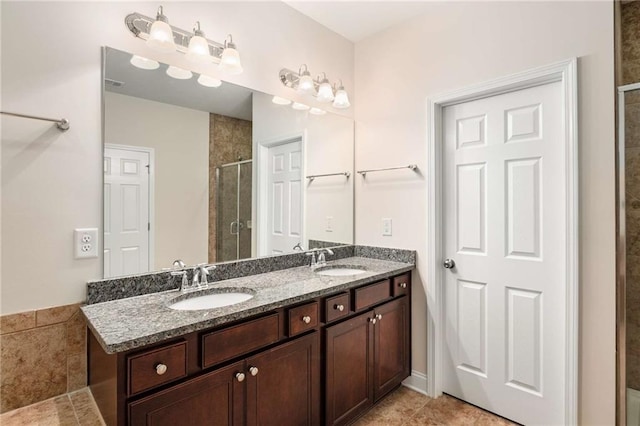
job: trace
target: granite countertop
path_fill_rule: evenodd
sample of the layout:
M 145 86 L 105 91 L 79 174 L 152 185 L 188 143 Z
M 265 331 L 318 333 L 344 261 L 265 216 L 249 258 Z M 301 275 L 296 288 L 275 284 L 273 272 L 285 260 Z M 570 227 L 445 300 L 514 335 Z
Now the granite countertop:
M 248 317 L 289 305 L 362 285 L 414 269 L 414 264 L 359 257 L 351 257 L 328 262 L 327 265 L 339 265 L 360 267 L 366 269 L 364 273 L 351 276 L 323 276 L 317 274 L 307 266 L 293 268 L 221 281 L 210 284 L 208 289 L 200 292 L 188 293 L 190 297 L 222 291 L 243 291 L 255 294 L 250 300 L 225 307 L 194 311 L 180 311 L 167 307 L 177 299 L 186 298 L 177 290 L 149 294 L 83 306 L 81 309 L 91 330 L 105 351 L 110 354 L 129 350 Z

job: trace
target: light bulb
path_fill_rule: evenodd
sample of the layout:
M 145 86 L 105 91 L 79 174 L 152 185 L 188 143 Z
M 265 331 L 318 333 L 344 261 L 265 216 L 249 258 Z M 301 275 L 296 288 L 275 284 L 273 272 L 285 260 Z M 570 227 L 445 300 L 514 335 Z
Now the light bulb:
M 194 34 L 189 41 L 188 50 L 185 56 L 188 61 L 195 63 L 204 64 L 210 63 L 214 60 L 210 53 L 209 45 L 203 33 L 200 29 L 200 22 L 196 22 L 196 26 L 194 28 Z
M 243 69 L 241 64 L 240 57 L 235 45 L 232 41 L 231 35 L 228 35 L 229 41 L 225 41 L 224 48 L 220 60 L 218 67 L 220 71 L 233 75 L 242 73 Z
M 350 106 L 350 104 L 347 93 L 343 86 L 341 85 L 335 94 L 335 98 L 333 104 L 331 105 L 335 108 L 343 109 L 351 107 Z
M 281 105 L 287 105 L 291 104 L 291 101 L 287 99 L 281 97 L 275 96 L 273 96 L 272 101 L 274 104 Z
M 307 70 L 300 78 L 298 84 L 298 93 L 306 95 L 307 94 L 315 94 L 315 89 L 313 80 Z
M 334 95 L 333 90 L 325 74 L 324 79 L 320 83 L 317 96 L 317 100 L 320 102 L 326 103 L 330 102 L 334 100 Z
M 203 86 L 207 87 L 216 88 L 222 85 L 222 81 L 218 79 L 205 75 L 202 74 L 198 77 L 197 82 Z
M 166 74 L 173 78 L 177 79 L 184 80 L 192 78 L 193 75 L 191 71 L 187 70 L 174 66 L 169 66 L 166 71 Z
M 157 61 L 146 58 L 136 55 L 132 55 L 132 57 L 129 62 L 134 66 L 141 69 L 146 70 L 154 70 L 160 67 Z
M 168 23 L 168 20 L 164 14 L 162 6 L 160 6 L 157 13 L 156 20 L 152 25 L 149 32 L 149 36 L 146 43 L 151 48 L 158 51 L 168 53 L 176 50 L 173 34 L 172 30 Z
M 293 109 L 303 111 L 309 110 L 310 107 L 304 104 L 296 102 L 294 102 L 292 106 Z
M 314 108 L 316 107 L 312 108 L 311 108 L 309 112 L 314 115 L 324 115 L 327 113 L 326 111 L 319 108 Z

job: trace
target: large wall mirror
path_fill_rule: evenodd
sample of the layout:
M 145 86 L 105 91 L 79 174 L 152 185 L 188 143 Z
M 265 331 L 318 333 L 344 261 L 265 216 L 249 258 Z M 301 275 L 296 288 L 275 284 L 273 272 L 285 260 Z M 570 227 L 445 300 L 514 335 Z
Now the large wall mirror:
M 320 110 L 297 110 L 270 95 L 229 83 L 207 80 L 194 73 L 147 61 L 112 48 L 105 48 L 104 94 L 104 277 L 110 277 L 143 273 L 170 267 L 177 258 L 188 264 L 210 263 L 291 252 L 297 244 L 306 249 L 318 242 L 353 243 L 354 217 L 353 206 L 354 120 Z

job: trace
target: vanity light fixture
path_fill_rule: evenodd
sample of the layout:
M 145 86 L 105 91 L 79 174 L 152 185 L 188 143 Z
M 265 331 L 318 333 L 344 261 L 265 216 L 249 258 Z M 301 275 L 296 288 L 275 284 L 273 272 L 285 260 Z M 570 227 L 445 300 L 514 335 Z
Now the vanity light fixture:
M 150 47 L 161 52 L 169 52 L 176 51 L 186 54 L 188 60 L 198 63 L 219 63 L 219 69 L 230 74 L 238 74 L 243 71 L 240 61 L 240 56 L 230 34 L 222 44 L 205 38 L 204 34 L 200 28 L 201 23 L 197 22 L 193 33 L 168 25 L 168 18 L 164 15 L 162 6 L 160 6 L 155 19 L 146 16 L 136 12 L 130 14 L 125 17 L 125 23 L 130 32 L 139 38 L 145 40 Z
M 332 105 L 334 108 L 345 109 L 350 107 L 350 103 L 349 101 L 347 92 L 345 90 L 341 80 L 340 81 L 340 86 L 336 92 L 334 101 Z
M 193 73 L 191 71 L 183 69 L 172 65 L 167 68 L 166 73 L 168 75 L 173 78 L 183 80 L 190 79 L 193 77 Z
M 328 112 L 322 109 L 313 107 L 314 108 L 311 108 L 309 112 L 314 115 L 324 115 Z
M 176 48 L 172 29 L 168 23 L 168 19 L 163 13 L 163 7 L 160 5 L 157 11 L 156 19 L 151 26 L 148 34 L 147 45 L 151 48 L 158 51 L 166 53 L 174 51 Z
M 292 106 L 293 109 L 301 111 L 305 111 L 310 109 L 311 108 L 307 105 L 301 103 L 295 102 L 294 102 Z
M 154 70 L 159 68 L 159 64 L 157 61 L 153 60 L 140 56 L 136 55 L 132 55 L 130 62 L 135 67 L 145 70 Z
M 293 89 L 302 94 L 311 94 L 317 97 L 317 101 L 324 103 L 328 103 L 333 101 L 332 106 L 335 108 L 349 108 L 350 104 L 347 93 L 341 80 L 335 91 L 336 84 L 332 85 L 324 73 L 315 80 L 311 79 L 307 66 L 303 64 L 297 72 L 284 68 L 279 71 L 279 78 L 282 84 L 287 87 Z
M 291 101 L 287 99 L 277 96 L 273 96 L 272 100 L 272 104 L 273 103 L 277 105 L 287 105 L 291 104 Z
M 206 87 L 215 88 L 216 88 L 222 85 L 222 81 L 213 77 L 206 75 L 202 74 L 198 77 L 197 82 L 201 85 Z
M 211 56 L 208 43 L 204 36 L 204 32 L 200 28 L 200 23 L 198 20 L 194 27 L 194 34 L 189 41 L 188 50 L 185 56 L 187 60 L 194 63 L 205 64 L 213 62 L 213 57 Z

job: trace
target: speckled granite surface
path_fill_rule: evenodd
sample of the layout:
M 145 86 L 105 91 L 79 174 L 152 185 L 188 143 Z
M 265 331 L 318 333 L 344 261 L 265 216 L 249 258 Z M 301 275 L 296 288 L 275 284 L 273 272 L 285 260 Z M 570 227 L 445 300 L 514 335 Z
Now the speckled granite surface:
M 170 309 L 168 305 L 185 297 L 177 291 L 168 291 L 89 305 L 81 308 L 89 327 L 107 353 L 121 352 L 182 335 L 191 332 L 201 330 L 248 317 L 291 304 L 300 302 L 389 277 L 413 269 L 415 264 L 360 257 L 351 257 L 328 262 L 329 265 L 341 264 L 364 268 L 367 272 L 353 276 L 332 277 L 318 275 L 306 266 L 289 268 L 271 272 L 230 279 L 216 283 L 205 292 L 211 293 L 221 289 L 226 292 L 245 289 L 255 292 L 255 296 L 250 300 L 226 307 L 207 310 L 191 311 L 179 311 Z M 193 297 L 199 294 L 192 293 L 187 297 Z

